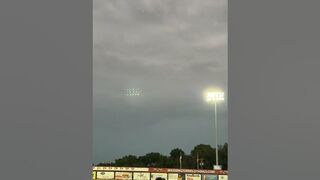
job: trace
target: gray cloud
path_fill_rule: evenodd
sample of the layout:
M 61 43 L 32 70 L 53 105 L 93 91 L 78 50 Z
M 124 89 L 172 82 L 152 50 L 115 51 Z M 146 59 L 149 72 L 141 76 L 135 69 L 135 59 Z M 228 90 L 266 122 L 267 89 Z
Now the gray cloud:
M 204 0 L 200 1 L 184 0 L 94 0 L 93 29 L 93 62 L 94 138 L 94 162 L 98 162 L 115 159 L 127 154 L 141 154 L 152 151 L 167 153 L 173 148 L 178 146 L 189 152 L 194 145 L 201 143 L 208 143 L 213 144 L 213 131 L 212 107 L 204 103 L 202 97 L 202 91 L 209 86 L 219 86 L 227 92 L 227 0 Z M 227 103 L 219 104 L 220 143 L 227 142 Z M 138 87 L 142 89 L 142 96 L 128 98 L 125 94 L 125 88 Z

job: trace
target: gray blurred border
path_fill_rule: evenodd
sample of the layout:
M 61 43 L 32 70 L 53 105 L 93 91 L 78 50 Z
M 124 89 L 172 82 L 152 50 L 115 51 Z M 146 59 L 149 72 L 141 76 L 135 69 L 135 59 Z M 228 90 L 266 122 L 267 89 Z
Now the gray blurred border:
M 92 150 L 92 106 L 91 102 L 92 92 L 91 60 L 92 34 L 92 2 L 88 0 L 53 1 L 45 0 L 22 1 L 1 0 L 0 5 L 0 81 L 1 85 L 0 106 L 1 179 L 91 179 L 90 167 Z M 238 180 L 247 179 L 259 180 L 272 179 L 319 179 L 318 168 L 320 145 L 318 140 L 320 123 L 319 118 L 319 56 L 319 1 L 299 0 L 229 0 L 229 116 L 230 154 L 229 158 L 230 178 Z
M 0 152 L 0 180 L 7 180 L 12 179 L 25 180 L 30 179 L 35 180 L 39 179 L 56 180 L 66 179 L 71 180 L 91 180 L 92 133 L 92 0 L 31 0 L 27 1 L 23 0 L 14 1 L 10 0 L 0 0 L 0 6 L 0 92 Z
M 320 50 L 319 46 L 320 40 L 320 25 L 319 21 L 320 13 L 320 1 L 306 0 L 229 0 L 229 129 L 229 164 L 230 180 L 259 180 L 282 179 L 298 180 L 319 179 L 320 145 L 320 123 L 319 118 L 320 110 L 319 106 L 320 98 L 319 94 L 320 90 Z

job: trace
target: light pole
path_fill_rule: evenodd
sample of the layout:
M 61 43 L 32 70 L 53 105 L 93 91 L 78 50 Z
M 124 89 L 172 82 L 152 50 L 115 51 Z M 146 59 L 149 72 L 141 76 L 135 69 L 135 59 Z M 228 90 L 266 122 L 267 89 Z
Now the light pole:
M 180 151 L 179 161 L 180 169 L 182 168 L 182 156 Z
M 220 91 L 208 90 L 206 93 L 206 101 L 209 103 L 213 103 L 214 105 L 214 112 L 215 130 L 215 142 L 216 150 L 215 148 L 216 160 L 216 166 L 215 164 L 214 169 L 220 169 L 219 163 L 218 152 L 218 136 L 217 119 L 217 102 L 225 100 L 224 99 L 224 92 Z

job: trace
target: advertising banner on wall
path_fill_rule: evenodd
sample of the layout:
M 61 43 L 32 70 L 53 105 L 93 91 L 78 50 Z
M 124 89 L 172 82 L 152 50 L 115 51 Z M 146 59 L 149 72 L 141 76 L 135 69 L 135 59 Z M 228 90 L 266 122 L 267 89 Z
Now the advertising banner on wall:
M 217 175 L 209 174 L 203 174 L 202 176 L 202 180 L 218 180 L 218 176 Z
M 167 173 L 151 173 L 151 180 L 157 180 L 155 179 L 159 177 L 165 180 L 167 180 Z
M 228 175 L 219 175 L 219 180 L 228 180 Z
M 167 172 L 178 173 L 187 173 L 192 174 L 207 173 L 215 173 L 215 171 L 213 170 L 204 170 L 188 169 L 167 169 Z
M 201 175 L 199 174 L 185 174 L 185 179 L 188 180 L 201 180 Z
M 166 168 L 149 168 L 149 172 L 154 172 L 155 173 L 159 172 L 160 173 L 164 173 L 168 172 L 168 169 Z
M 116 172 L 115 175 L 115 179 L 120 180 L 131 180 L 132 178 L 132 172 Z
M 99 179 L 105 179 L 110 180 L 114 179 L 114 172 L 110 172 L 98 171 L 96 175 L 96 178 Z
M 185 178 L 184 177 L 185 175 L 181 173 L 168 173 L 168 180 L 184 180 Z
M 168 173 L 168 180 L 179 180 L 178 177 L 179 179 L 179 174 L 177 173 Z
M 134 180 L 150 180 L 150 173 L 136 172 L 134 172 L 133 177 Z

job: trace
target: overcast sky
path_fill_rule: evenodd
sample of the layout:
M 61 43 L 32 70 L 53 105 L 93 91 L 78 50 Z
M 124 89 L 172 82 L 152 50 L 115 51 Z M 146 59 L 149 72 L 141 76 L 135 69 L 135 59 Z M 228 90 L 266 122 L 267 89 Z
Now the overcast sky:
M 181 147 L 188 155 L 194 146 L 201 143 L 214 145 L 214 135 L 213 106 L 203 102 L 202 91 L 208 87 L 220 87 L 227 93 L 227 0 L 94 0 L 93 19 L 93 87 L 94 113 L 93 138 L 94 163 L 113 160 L 129 154 L 140 155 L 150 152 L 159 152 L 167 156 L 172 148 Z M 226 143 L 228 138 L 227 123 L 227 99 L 218 106 L 219 144 Z M 126 96 L 126 88 L 139 88 L 142 92 L 140 96 Z

